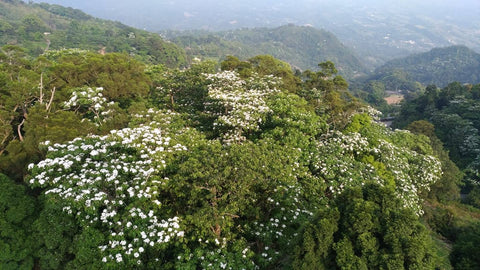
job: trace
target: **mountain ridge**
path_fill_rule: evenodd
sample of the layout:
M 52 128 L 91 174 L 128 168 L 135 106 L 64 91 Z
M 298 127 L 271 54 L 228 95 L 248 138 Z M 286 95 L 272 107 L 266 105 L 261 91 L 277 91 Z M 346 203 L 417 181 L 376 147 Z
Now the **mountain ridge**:
M 287 62 L 295 68 L 303 70 L 308 69 L 318 69 L 318 62 L 331 61 L 335 63 L 340 73 L 348 78 L 352 78 L 366 73 L 366 69 L 362 62 L 351 49 L 341 43 L 335 35 L 328 31 L 307 26 L 296 26 L 291 24 L 273 28 L 245 28 L 231 31 L 213 32 L 190 31 L 186 32 L 166 32 L 173 42 L 184 48 L 191 58 L 197 57 L 221 59 L 228 55 L 232 55 L 242 58 L 249 58 L 257 55 L 268 54 Z
M 170 67 L 186 66 L 185 52 L 173 44 L 162 39 L 159 35 L 131 27 L 118 22 L 95 18 L 77 9 L 43 3 L 37 4 L 32 2 L 28 3 L 17 0 L 1 0 L 0 5 L 0 43 L 10 45 L 18 45 L 24 47 L 31 56 L 38 56 L 48 49 L 55 50 L 66 48 L 76 48 L 102 52 L 121 52 L 129 54 L 147 63 L 164 64 Z
M 480 54 L 469 48 L 463 45 L 435 48 L 427 52 L 414 54 L 403 58 L 396 59 L 389 61 L 382 66 L 376 69 L 375 74 L 386 74 L 398 69 L 406 72 L 411 79 L 419 82 L 425 85 L 434 84 L 440 87 L 444 87 L 449 83 L 455 81 L 463 83 L 475 84 L 480 83 Z

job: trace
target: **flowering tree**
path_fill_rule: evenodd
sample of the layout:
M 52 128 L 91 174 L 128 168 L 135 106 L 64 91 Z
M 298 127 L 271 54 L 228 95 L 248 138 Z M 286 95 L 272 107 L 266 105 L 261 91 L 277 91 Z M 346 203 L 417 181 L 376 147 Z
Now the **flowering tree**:
M 280 91 L 274 87 L 279 84 L 279 80 L 271 76 L 262 76 L 254 75 L 245 79 L 241 79 L 236 72 L 230 71 L 222 71 L 224 72 L 213 74 L 208 74 L 207 78 L 213 81 L 208 88 L 208 96 L 215 101 L 211 109 L 221 107 L 218 111 L 213 111 L 218 117 L 214 124 L 219 129 L 223 131 L 222 138 L 227 143 L 242 142 L 247 138 L 244 136 L 254 131 L 258 131 L 262 122 L 264 122 L 267 115 L 271 110 L 267 105 L 267 98 Z
M 242 80 L 235 72 L 225 72 L 205 76 L 208 83 L 208 97 L 202 97 L 204 105 L 189 109 L 187 99 L 178 99 L 180 91 L 172 94 L 179 106 L 171 106 L 184 114 L 154 109 L 131 110 L 129 127 L 115 130 L 104 136 L 91 135 L 61 144 L 47 142 L 42 146 L 47 152 L 45 159 L 29 166 L 31 174 L 27 182 L 42 192 L 43 211 L 36 222 L 45 255 L 40 263 L 54 269 L 65 262 L 71 268 L 87 267 L 94 268 L 209 269 L 248 269 L 290 267 L 293 260 L 292 247 L 301 240 L 304 226 L 315 223 L 318 216 L 332 208 L 349 189 L 372 183 L 387 189 L 406 210 L 421 215 L 421 192 L 439 177 L 440 167 L 425 139 L 403 131 L 393 131 L 374 123 L 368 114 L 359 114 L 344 120 L 346 127 L 342 132 L 327 125 L 328 116 L 316 114 L 307 101 L 297 95 L 277 90 L 278 80 L 270 76 L 253 75 Z M 65 105 L 98 116 L 107 108 L 100 89 L 86 89 L 75 92 Z M 215 118 L 213 128 L 217 133 L 212 140 L 191 125 L 197 127 L 192 114 L 209 114 Z M 340 216 L 332 212 L 321 222 L 331 233 L 337 227 Z M 350 202 L 346 200 L 344 209 L 350 209 Z M 349 250 L 347 241 L 341 250 Z
M 358 126 L 357 132 L 349 132 L 345 134 L 340 132 L 330 132 L 324 139 L 319 140 L 313 159 L 314 172 L 327 181 L 328 193 L 333 195 L 341 193 L 345 188 L 362 185 L 368 182 L 373 182 L 385 186 L 395 187 L 396 194 L 402 201 L 405 207 L 411 208 L 420 216 L 422 209 L 420 195 L 428 190 L 431 185 L 441 177 L 441 163 L 431 155 L 433 151 L 423 152 L 415 149 L 429 149 L 428 142 L 419 140 L 426 137 L 418 137 L 406 131 L 393 131 L 369 121 L 367 116 L 366 124 Z M 358 119 L 366 116 L 358 115 L 353 118 L 352 123 L 357 123 Z
M 31 163 L 32 176 L 29 182 L 32 186 L 44 188 L 45 195 L 52 203 L 60 202 L 63 212 L 75 218 L 82 229 L 95 228 L 102 236 L 104 240 L 97 248 L 102 257 L 102 261 L 108 265 L 122 265 L 127 268 L 145 264 L 144 259 L 148 250 L 163 250 L 174 239 L 183 237 L 184 232 L 180 225 L 180 219 L 162 207 L 162 202 L 158 195 L 160 186 L 169 180 L 161 177 L 166 161 L 177 152 L 185 151 L 186 147 L 171 138 L 169 132 L 159 128 L 154 121 L 148 125 L 112 131 L 110 135 L 102 136 L 90 136 L 84 139 L 78 138 L 65 144 L 47 145 L 48 151 L 47 158 L 35 165 Z
M 72 109 L 76 111 L 80 111 L 84 113 L 88 117 L 89 112 L 92 116 L 91 117 L 96 125 L 101 125 L 111 113 L 113 111 L 109 108 L 114 105 L 114 102 L 107 102 L 107 99 L 102 95 L 103 89 L 102 87 L 98 87 L 94 89 L 90 87 L 85 87 L 83 88 L 75 89 L 72 93 L 70 99 L 64 103 L 65 109 Z

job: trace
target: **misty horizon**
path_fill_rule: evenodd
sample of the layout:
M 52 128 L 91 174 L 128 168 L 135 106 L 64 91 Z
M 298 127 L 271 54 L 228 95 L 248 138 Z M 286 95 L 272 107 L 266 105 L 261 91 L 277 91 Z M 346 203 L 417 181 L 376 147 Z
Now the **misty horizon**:
M 422 16 L 431 16 L 440 17 L 445 20 L 469 24 L 471 20 L 476 20 L 476 27 L 480 21 L 476 17 L 480 13 L 480 2 L 472 0 L 453 1 L 449 0 L 437 1 L 430 0 L 421 2 L 409 0 L 403 1 L 382 1 L 374 0 L 352 1 L 343 0 L 337 1 L 314 1 L 310 0 L 290 1 L 274 1 L 270 0 L 262 1 L 240 1 L 236 0 L 224 1 L 208 0 L 198 1 L 184 0 L 156 1 L 148 0 L 130 1 L 122 0 L 116 1 L 110 0 L 88 1 L 56 0 L 42 0 L 37 2 L 43 2 L 75 8 L 97 17 L 119 21 L 128 25 L 151 31 L 203 29 L 215 31 L 246 27 L 278 26 L 290 23 L 301 25 L 310 25 L 320 28 L 327 28 L 332 25 L 347 24 L 352 19 L 363 13 L 380 14 L 397 14 L 411 18 Z M 342 14 L 346 17 L 332 16 L 328 13 Z

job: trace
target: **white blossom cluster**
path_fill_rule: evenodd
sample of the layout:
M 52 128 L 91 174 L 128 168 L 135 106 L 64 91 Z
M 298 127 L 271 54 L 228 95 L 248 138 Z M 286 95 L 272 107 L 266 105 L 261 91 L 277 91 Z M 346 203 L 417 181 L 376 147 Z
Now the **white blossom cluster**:
M 242 79 L 233 71 L 222 71 L 224 72 L 213 74 L 206 74 L 207 78 L 213 82 L 208 87 L 208 93 L 209 97 L 217 101 L 224 109 L 217 113 L 218 117 L 214 124 L 218 128 L 226 128 L 229 130 L 223 134 L 223 139 L 227 144 L 231 143 L 240 142 L 245 140 L 244 133 L 258 130 L 265 117 L 271 110 L 267 104 L 267 98 L 273 94 L 279 92 L 276 87 L 279 83 L 278 79 L 272 76 L 262 76 L 255 75 L 246 79 Z
M 419 196 L 422 191 L 429 191 L 432 184 L 439 180 L 442 174 L 441 162 L 436 158 L 432 156 L 420 154 L 412 150 L 397 146 L 384 140 L 380 140 L 380 144 L 372 150 L 380 153 L 377 157 L 385 165 L 387 170 L 394 176 L 395 180 L 397 194 L 402 200 L 405 206 L 415 210 L 418 215 L 424 214 L 421 205 L 421 201 Z
M 44 56 L 50 59 L 53 58 L 57 58 L 66 55 L 84 55 L 89 52 L 88 50 L 84 50 L 77 48 L 68 48 L 70 49 L 62 48 L 64 49 L 56 50 L 48 50 L 43 53 L 43 57 Z
M 109 116 L 113 111 L 109 108 L 114 105 L 114 102 L 107 102 L 107 99 L 103 95 L 103 87 L 97 87 L 94 89 L 90 87 L 86 88 L 80 88 L 72 92 L 70 99 L 64 103 L 64 108 L 69 109 L 82 107 L 86 107 L 86 109 L 94 114 L 94 120 L 96 124 L 101 124 L 101 122 L 105 122 L 107 120 L 105 118 Z
M 142 264 L 141 255 L 149 247 L 160 247 L 178 237 L 183 237 L 184 233 L 181 229 L 179 218 L 162 215 L 162 203 L 158 197 L 159 189 L 168 179 L 161 178 L 161 173 L 165 166 L 165 160 L 171 153 L 187 150 L 183 145 L 173 143 L 171 137 L 153 124 L 113 131 L 108 136 L 91 136 L 84 139 L 78 138 L 65 144 L 56 144 L 49 146 L 47 158 L 35 165 L 30 163 L 29 167 L 32 171 L 31 185 L 45 188 L 45 195 L 53 197 L 58 196 L 64 204 L 63 211 L 77 218 L 81 226 L 98 226 L 110 234 L 105 236 L 108 242 L 98 248 L 104 254 L 103 261 L 121 263 L 128 259 Z
M 405 207 L 413 209 L 418 215 L 422 214 L 421 203 L 419 195 L 421 191 L 429 190 L 430 185 L 439 179 L 441 175 L 441 164 L 436 158 L 418 153 L 405 147 L 399 147 L 384 139 L 369 142 L 366 138 L 357 133 L 344 134 L 339 132 L 332 132 L 324 139 L 317 143 L 317 152 L 311 157 L 315 173 L 327 181 L 328 191 L 334 195 L 340 193 L 347 187 L 357 186 L 369 181 L 373 181 L 383 186 L 390 185 L 395 185 L 397 195 L 403 202 Z M 397 132 L 403 131 L 390 132 L 392 136 Z
M 301 197 L 302 191 L 300 185 L 280 185 L 273 190 L 272 196 L 267 198 L 267 207 L 271 215 L 265 220 L 255 221 L 247 226 L 246 231 L 253 237 L 266 244 L 261 251 L 259 259 L 267 264 L 279 259 L 280 253 L 278 246 L 288 246 L 292 245 L 291 240 L 297 236 L 297 228 L 307 220 L 313 217 L 312 209 L 307 209 L 308 206 L 304 204 Z
M 184 256 L 178 256 L 179 263 L 176 268 L 179 269 L 191 269 L 192 266 L 187 263 L 190 261 L 195 260 L 199 261 L 195 268 L 207 270 L 212 269 L 225 269 L 229 270 L 238 269 L 260 269 L 253 261 L 249 259 L 250 255 L 253 253 L 248 246 L 241 251 L 241 258 L 236 257 L 240 254 L 232 256 L 232 252 L 228 250 L 224 243 L 218 241 L 215 246 L 210 246 L 206 245 L 201 248 L 194 249 L 194 252 Z M 208 240 L 203 242 L 208 242 Z
M 130 125 L 138 126 L 139 125 L 148 125 L 152 126 L 152 123 L 156 127 L 173 134 L 184 131 L 189 129 L 184 127 L 184 122 L 180 114 L 170 110 L 159 110 L 150 108 L 145 111 L 137 113 L 131 115 Z
M 371 117 L 375 120 L 379 120 L 383 113 L 380 111 L 370 106 L 366 106 L 361 108 L 360 108 L 358 112 L 361 113 L 365 113 Z

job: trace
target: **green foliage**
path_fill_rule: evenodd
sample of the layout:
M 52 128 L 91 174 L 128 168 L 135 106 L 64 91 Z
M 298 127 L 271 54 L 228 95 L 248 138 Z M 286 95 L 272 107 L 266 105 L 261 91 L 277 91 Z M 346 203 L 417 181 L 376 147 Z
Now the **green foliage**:
M 480 266 L 480 256 L 479 249 L 477 248 L 480 243 L 480 224 L 476 223 L 464 229 L 460 232 L 451 254 L 452 265 L 457 269 L 478 269 Z
M 302 230 L 302 239 L 296 249 L 295 260 L 293 265 L 294 269 L 330 269 L 334 268 L 345 269 L 433 269 L 435 261 L 432 242 L 427 230 L 417 219 L 412 211 L 402 206 L 402 202 L 394 194 L 393 189 L 368 183 L 364 186 L 348 189 L 334 200 L 336 208 L 322 213 Z
M 35 252 L 38 245 L 33 233 L 32 223 L 35 219 L 37 215 L 36 210 L 37 207 L 35 198 L 29 194 L 25 186 L 16 183 L 3 174 L 0 174 L 0 190 L 2 191 L 0 195 L 0 269 L 32 269 L 34 265 Z
M 374 90 L 369 88 L 369 84 L 378 82 L 384 85 L 385 89 L 390 91 L 401 92 L 405 94 L 413 93 L 418 92 L 423 89 L 422 84 L 416 82 L 414 78 L 411 77 L 414 76 L 399 68 L 383 69 L 380 68 L 376 70 L 375 74 L 370 76 L 365 80 L 367 83 L 365 90 Z
M 146 96 L 150 88 L 150 81 L 144 72 L 145 68 L 144 64 L 124 54 L 112 53 L 102 55 L 88 52 L 84 53 L 72 54 L 69 50 L 57 52 L 60 55 L 52 54 L 47 55 L 58 62 L 52 67 L 52 76 L 56 78 L 54 85 L 58 88 L 71 88 L 82 87 L 86 85 L 93 87 L 104 87 L 103 95 L 110 100 L 118 101 L 123 107 L 127 107 L 132 99 Z
M 61 111 L 54 113 L 46 113 L 43 108 L 35 107 L 29 111 L 29 117 L 25 123 L 24 131 L 26 135 L 23 141 L 14 140 L 10 141 L 4 154 L 0 158 L 1 169 L 18 179 L 25 174 L 25 166 L 30 163 L 36 162 L 43 156 L 43 152 L 39 148 L 39 144 L 48 141 L 52 143 L 61 143 L 72 139 L 78 136 L 82 136 L 86 135 L 94 130 L 94 126 L 88 122 L 82 122 L 80 117 L 73 112 Z
M 478 232 L 478 214 L 473 207 L 468 208 L 452 201 L 459 199 L 459 187 L 466 184 L 462 193 L 468 192 L 463 201 L 472 205 L 478 207 L 478 177 L 477 172 L 478 168 L 479 138 L 478 130 L 479 126 L 478 115 L 478 97 L 475 92 L 476 86 L 467 86 L 456 83 L 452 83 L 443 89 L 439 90 L 434 86 L 428 86 L 425 93 L 417 98 L 403 104 L 401 111 L 395 122 L 395 126 L 404 126 L 409 124 L 407 128 L 416 133 L 428 136 L 434 153 L 441 161 L 443 174 L 440 180 L 432 186 L 429 197 L 440 202 L 429 201 L 425 217 L 430 227 L 443 238 L 454 243 L 450 258 L 452 266 L 456 269 L 474 269 L 478 267 L 477 256 L 473 251 Z
M 296 92 L 299 82 L 300 84 L 299 78 L 295 77 L 289 64 L 285 62 L 279 60 L 269 55 L 259 55 L 252 58 L 248 59 L 248 62 L 251 63 L 253 71 L 257 73 L 262 76 L 268 75 L 272 75 L 282 79 L 282 88 L 291 92 Z
M 294 94 L 279 93 L 268 100 L 268 106 L 271 110 L 271 112 L 267 117 L 265 124 L 262 127 L 262 137 L 268 137 L 273 139 L 276 141 L 303 148 L 308 148 L 312 138 L 314 138 L 326 132 L 328 127 L 325 120 L 325 116 L 320 116 L 314 113 L 305 100 Z
M 150 97 L 154 105 L 160 108 L 167 109 L 183 113 L 188 113 L 193 117 L 201 112 L 205 110 L 205 103 L 207 102 L 208 92 L 207 87 L 208 83 L 205 74 L 215 73 L 215 63 L 209 61 L 193 64 L 188 70 L 164 70 L 160 67 L 150 67 L 147 71 L 153 83 L 153 89 Z
M 295 76 L 289 64 L 277 59 L 270 55 L 260 55 L 250 58 L 246 61 L 240 61 L 237 57 L 231 56 L 227 56 L 227 59 L 222 62 L 221 65 L 222 70 L 237 71 L 241 77 L 251 77 L 253 72 L 262 76 L 271 75 L 282 79 L 282 83 L 281 88 L 292 92 L 296 92 L 300 82 L 299 78 Z
M 360 106 L 356 99 L 348 92 L 348 84 L 343 77 L 337 75 L 337 70 L 333 62 L 328 61 L 317 64 L 321 69 L 320 71 L 314 72 L 307 70 L 302 73 L 301 77 L 303 81 L 302 88 L 299 92 L 299 95 L 306 99 L 314 107 L 317 114 L 328 115 L 330 124 L 332 124 L 335 128 L 342 129 L 346 123 L 348 118 L 358 110 Z
M 250 62 L 246 61 L 242 61 L 238 58 L 234 56 L 229 55 L 225 57 L 227 58 L 221 62 L 221 70 L 236 71 L 238 72 L 240 76 L 245 77 L 249 77 L 247 76 L 251 75 L 252 69 L 252 65 Z
M 469 193 L 464 200 L 465 203 L 473 206 L 477 208 L 480 208 L 480 187 L 476 186 L 469 192 Z
M 342 132 L 348 133 L 352 133 L 357 132 L 357 133 L 364 129 L 369 129 L 371 125 L 372 119 L 368 114 L 364 113 L 362 114 L 358 114 L 353 116 L 350 122 L 345 128 Z
M 338 223 L 340 216 L 340 214 L 336 208 L 334 210 L 329 209 L 317 214 L 313 221 L 307 223 L 303 229 L 301 244 L 296 246 L 295 251 L 295 258 L 292 264 L 292 269 L 330 269 L 335 267 L 334 259 L 335 257 L 335 253 L 332 247 L 334 240 L 334 235 L 338 230 Z
M 271 259 L 278 259 L 278 253 L 284 246 L 279 244 L 289 241 L 294 231 L 290 226 L 295 226 L 299 221 L 291 220 L 289 210 L 296 207 L 296 203 L 289 201 L 293 191 L 289 191 L 289 186 L 295 185 L 293 174 L 294 166 L 287 161 L 292 157 L 287 154 L 285 149 L 270 143 L 256 144 L 247 143 L 223 149 L 219 142 L 199 147 L 188 159 L 179 164 L 175 174 L 171 178 L 171 190 L 176 192 L 175 201 L 175 206 L 172 210 L 180 212 L 185 216 L 186 228 L 186 235 L 193 240 L 187 244 L 191 248 L 195 247 L 194 256 L 204 255 L 198 251 L 208 247 L 221 246 L 222 253 L 220 258 L 229 265 L 251 267 L 245 260 L 241 265 L 239 261 L 231 261 L 228 253 L 235 249 L 239 250 L 238 244 L 242 244 L 244 258 L 250 257 L 253 249 L 257 255 L 255 261 L 267 265 Z M 245 243 L 262 242 L 258 247 L 248 247 Z M 203 266 L 202 258 L 195 257 L 194 261 L 199 260 Z
M 429 193 L 429 197 L 442 201 L 450 201 L 459 199 L 460 195 L 460 189 L 459 189 L 463 175 L 460 170 L 450 158 L 447 151 L 444 149 L 443 144 L 435 134 L 435 127 L 431 123 L 421 120 L 410 123 L 407 128 L 409 130 L 416 134 L 422 134 L 429 137 L 432 148 L 436 157 L 438 157 L 442 165 L 442 176 L 439 181 L 433 184 Z
M 38 259 L 38 265 L 43 269 L 57 269 L 61 268 L 74 257 L 70 250 L 71 250 L 73 240 L 75 235 L 79 232 L 79 228 L 75 223 L 74 218 L 68 215 L 63 210 L 63 206 L 58 199 L 45 199 L 45 197 L 41 197 L 41 204 L 42 210 L 33 224 L 35 236 L 40 246 L 36 252 L 36 255 Z
M 361 90 L 355 89 L 357 87 L 353 86 L 351 90 L 354 95 L 360 98 L 365 101 L 369 104 L 381 110 L 381 111 L 385 111 L 389 109 L 389 107 L 385 99 L 386 95 L 386 88 L 385 83 L 380 80 L 370 80 L 365 83 L 361 88 Z
M 394 127 L 403 127 L 412 121 L 424 119 L 430 121 L 434 126 L 434 135 L 431 128 L 427 128 L 432 145 L 436 150 L 436 154 L 442 161 L 445 174 L 442 179 L 434 189 L 437 189 L 436 193 L 438 198 L 451 199 L 459 196 L 454 196 L 456 188 L 455 185 L 460 185 L 458 180 L 462 175 L 455 166 L 461 169 L 463 174 L 464 193 L 469 192 L 472 188 L 478 184 L 478 164 L 480 149 L 480 135 L 478 131 L 480 127 L 480 122 L 478 116 L 479 101 L 475 93 L 476 86 L 462 85 L 458 83 L 452 83 L 439 91 L 433 86 L 427 87 L 427 91 L 422 95 L 417 98 L 402 105 L 401 111 L 394 123 Z M 474 197 L 470 196 L 469 201 L 475 201 Z M 426 127 L 418 128 L 421 133 Z M 445 148 L 448 152 L 442 149 L 442 141 Z M 440 193 L 449 194 L 445 197 Z M 451 160 L 447 159 L 447 154 Z M 426 126 L 424 123 L 420 126 Z
M 22 48 L 14 46 L 3 46 L 0 63 L 0 80 L 2 96 L 0 103 L 0 132 L 1 136 L 0 153 L 0 167 L 2 171 L 17 180 L 21 180 L 26 164 L 38 161 L 42 154 L 37 145 L 47 140 L 53 143 L 61 143 L 89 133 L 104 133 L 113 128 L 124 128 L 128 122 L 128 117 L 125 109 L 133 102 L 138 102 L 148 94 L 150 82 L 144 71 L 145 65 L 123 54 L 113 54 L 101 55 L 79 50 L 66 50 L 51 52 L 34 60 L 26 57 Z M 106 90 L 92 89 L 84 85 L 106 84 Z

